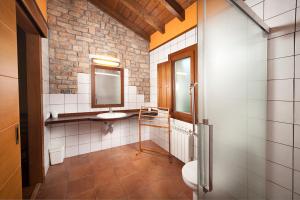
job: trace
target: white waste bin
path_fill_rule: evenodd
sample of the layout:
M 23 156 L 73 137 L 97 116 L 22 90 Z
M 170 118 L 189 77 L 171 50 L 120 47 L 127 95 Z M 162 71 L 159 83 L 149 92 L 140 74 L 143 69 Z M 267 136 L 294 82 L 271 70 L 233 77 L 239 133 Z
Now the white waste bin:
M 65 147 L 63 146 L 59 147 L 53 147 L 49 149 L 50 159 L 50 164 L 53 165 L 61 163 L 63 163 L 65 155 Z

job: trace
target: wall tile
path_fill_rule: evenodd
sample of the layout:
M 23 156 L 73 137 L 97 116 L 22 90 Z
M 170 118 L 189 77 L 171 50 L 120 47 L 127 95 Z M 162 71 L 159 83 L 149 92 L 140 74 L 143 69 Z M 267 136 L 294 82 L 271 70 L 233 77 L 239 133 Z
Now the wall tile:
M 79 144 L 84 144 L 92 142 L 91 141 L 91 137 L 90 132 L 89 134 L 85 134 L 79 135 L 79 139 L 78 140 Z
M 78 135 L 78 123 L 74 124 L 70 124 L 65 126 L 65 128 L 66 136 L 77 135 Z
M 294 76 L 294 58 L 292 55 L 291 57 L 281 58 L 276 59 L 268 61 L 268 79 L 284 79 L 293 78 Z
M 294 148 L 294 168 L 300 172 L 300 148 Z
M 86 122 L 88 123 L 79 123 L 79 132 L 78 130 L 79 134 L 87 134 L 91 132 L 91 127 L 90 122 Z
M 81 73 L 77 73 L 77 82 L 80 83 L 90 83 L 90 74 Z
M 76 135 L 74 136 L 67 136 L 66 139 L 66 147 L 78 145 L 78 136 Z
M 268 43 L 268 59 L 272 59 L 276 58 L 285 57 L 289 56 L 294 55 L 294 34 L 290 34 L 282 36 L 276 38 L 270 39 Z
M 294 193 L 293 199 L 296 200 L 300 200 L 300 194 L 298 194 Z
M 77 94 L 65 94 L 65 98 L 64 96 L 65 100 L 65 102 L 63 103 L 68 104 L 76 104 L 77 102 Z
M 300 125 L 300 102 L 295 102 L 295 122 L 293 123 Z
M 267 169 L 266 174 L 267 180 L 269 180 L 286 188 L 291 190 L 292 188 L 292 169 L 273 163 L 269 162 L 268 161 L 266 167 L 268 170 Z
M 293 126 L 292 124 L 288 124 L 277 122 L 275 122 L 269 121 L 267 131 L 268 129 L 267 136 L 267 140 L 284 144 L 292 146 L 293 144 Z
M 51 94 L 49 95 L 50 99 L 50 104 L 64 104 L 64 94 Z
M 78 105 L 77 103 L 77 108 L 78 112 L 89 112 L 91 109 L 91 104 L 87 103 L 79 103 Z
M 292 102 L 274 101 L 268 101 L 268 120 L 280 122 L 291 123 L 293 123 L 293 104 Z
M 66 147 L 66 157 L 70 157 L 78 155 L 78 146 L 73 146 L 69 147 Z
M 78 94 L 78 101 L 79 105 L 81 103 L 90 103 L 90 95 L 88 94 Z
M 280 15 L 276 16 L 265 21 L 265 22 L 271 29 L 271 33 L 269 34 L 269 38 L 272 38 L 295 32 L 295 10 L 293 10 Z
M 267 19 L 275 16 L 286 12 L 295 8 L 296 6 L 296 0 L 285 0 L 284 4 L 283 2 L 282 4 L 282 0 L 265 0 L 264 5 L 264 18 Z
M 90 92 L 90 84 L 88 83 L 89 84 L 79 83 L 78 86 L 78 94 L 89 94 Z
M 50 141 L 50 148 L 56 148 L 60 147 L 65 146 L 65 137 L 62 137 L 58 138 L 52 138 Z
M 296 31 L 299 31 L 300 29 L 300 15 L 299 11 L 300 13 L 300 8 L 297 8 L 296 11 L 297 16 L 296 21 Z
M 89 143 L 87 144 L 83 144 L 79 145 L 79 154 L 85 154 L 90 152 L 90 144 Z
M 56 127 L 51 127 L 50 132 L 51 130 L 50 134 L 50 138 L 55 138 L 64 137 L 65 135 L 65 127 L 63 126 L 58 126 Z
M 297 55 L 295 58 L 295 78 L 300 78 L 300 55 Z
M 295 79 L 295 101 L 300 101 L 300 79 Z
M 64 105 L 50 105 L 50 112 L 64 113 Z
M 289 79 L 285 80 L 276 80 L 268 81 L 268 100 L 276 100 L 289 101 L 293 101 L 293 79 Z
M 76 113 L 77 111 L 77 104 L 65 104 L 65 113 Z
M 278 185 L 271 182 L 267 181 L 266 187 L 266 191 L 267 199 L 272 200 L 292 200 L 292 192 Z
M 300 172 L 296 171 L 294 173 L 294 192 L 300 194 Z
M 99 142 L 95 142 L 91 143 L 91 152 L 93 152 L 101 150 L 101 141 Z
M 300 32 L 296 32 L 296 34 L 295 32 L 296 35 L 295 39 L 296 37 L 295 46 L 295 52 L 296 56 L 298 54 L 300 54 Z
M 294 125 L 294 143 L 295 147 L 296 147 L 300 148 L 300 126 L 298 125 Z
M 267 142 L 266 145 L 266 152 L 267 160 L 272 161 L 285 166 L 292 168 L 292 163 L 293 157 L 292 159 L 293 153 L 293 148 L 289 146 L 283 145 L 277 143 L 271 142 Z

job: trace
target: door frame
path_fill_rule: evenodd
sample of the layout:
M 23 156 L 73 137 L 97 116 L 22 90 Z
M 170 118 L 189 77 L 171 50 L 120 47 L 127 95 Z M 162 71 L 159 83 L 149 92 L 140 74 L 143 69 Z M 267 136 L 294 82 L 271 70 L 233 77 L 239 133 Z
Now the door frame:
M 34 186 L 39 183 L 43 183 L 45 178 L 44 153 L 44 129 L 43 106 L 43 90 L 42 67 L 42 60 L 41 37 L 47 37 L 48 33 L 48 29 L 47 24 L 34 0 L 26 0 L 20 1 L 16 0 L 16 7 L 17 25 L 21 27 L 26 34 L 26 43 L 31 44 L 26 46 L 27 87 L 28 115 L 28 142 L 29 164 L 29 185 Z

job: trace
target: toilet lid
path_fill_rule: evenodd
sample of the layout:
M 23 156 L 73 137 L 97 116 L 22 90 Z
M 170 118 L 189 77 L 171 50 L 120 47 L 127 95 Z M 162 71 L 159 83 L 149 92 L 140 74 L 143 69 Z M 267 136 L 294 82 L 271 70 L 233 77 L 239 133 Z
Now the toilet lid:
M 185 164 L 182 169 L 182 175 L 184 179 L 194 185 L 197 185 L 197 160 L 193 161 L 192 161 Z

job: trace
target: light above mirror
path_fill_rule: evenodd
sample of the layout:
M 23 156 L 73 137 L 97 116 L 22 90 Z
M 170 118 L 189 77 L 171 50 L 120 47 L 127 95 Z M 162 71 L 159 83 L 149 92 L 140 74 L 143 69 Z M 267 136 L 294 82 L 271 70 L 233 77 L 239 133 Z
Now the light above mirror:
M 116 58 L 104 55 L 96 55 L 90 54 L 89 56 L 91 60 L 92 58 L 92 63 L 95 64 L 103 66 L 115 67 L 119 67 L 120 63 L 120 60 Z

